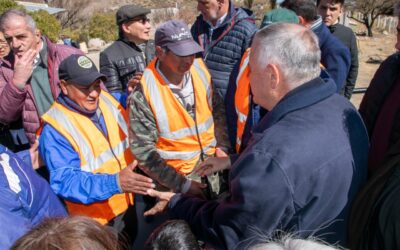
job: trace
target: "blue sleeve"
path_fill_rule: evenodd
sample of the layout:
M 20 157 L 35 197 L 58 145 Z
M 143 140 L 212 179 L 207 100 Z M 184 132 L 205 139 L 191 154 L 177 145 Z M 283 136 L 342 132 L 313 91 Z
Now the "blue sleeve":
M 127 99 L 128 94 L 126 93 L 120 92 L 122 91 L 113 91 L 115 92 L 110 92 L 111 95 L 126 109 Z
M 169 206 L 169 212 L 172 218 L 184 219 L 188 222 L 197 238 L 217 249 L 241 249 L 246 247 L 237 245 L 239 242 L 248 243 L 244 240 L 254 237 L 254 229 L 260 229 L 267 235 L 278 229 L 284 229 L 295 214 L 293 198 L 293 191 L 285 173 L 267 152 L 252 152 L 241 156 L 236 163 L 232 166 L 230 178 L 231 192 L 231 196 L 221 201 L 208 201 L 191 196 L 185 195 L 175 195 L 171 200 Z M 262 199 L 260 199 L 260 194 L 263 194 Z
M 347 78 L 350 68 L 351 60 L 350 56 L 350 52 L 348 48 L 343 47 L 342 49 L 339 49 L 328 54 L 324 55 L 324 58 L 322 58 L 322 62 L 326 69 L 329 74 L 336 84 L 337 86 L 337 93 L 340 93 Z
M 30 154 L 29 149 L 25 149 L 27 150 L 20 151 L 14 154 L 18 155 L 16 156 L 18 157 L 27 165 L 32 168 L 33 168 L 32 163 L 31 157 Z
M 0 188 L 0 221 L 2 225 L 0 228 L 0 249 L 9 249 L 14 242 L 24 234 L 29 228 L 33 226 L 32 222 L 26 215 L 22 207 L 22 205 L 19 201 L 17 195 L 9 189 Z
M 31 165 L 27 165 L 18 157 L 22 154 L 15 154 L 9 150 L 0 145 L 0 152 L 1 156 L 0 165 L 0 222 L 2 225 L 0 228 L 0 249 L 9 249 L 12 244 L 28 230 L 39 223 L 44 219 L 50 217 L 58 217 L 67 216 L 65 209 L 46 181 L 37 174 Z
M 73 148 L 69 142 L 50 125 L 45 125 L 39 139 L 39 150 L 41 155 L 45 162 L 50 174 L 50 184 L 55 193 L 67 200 L 87 204 L 98 201 L 102 201 L 108 199 L 113 195 L 122 192 L 119 187 L 117 178 L 119 178 L 118 174 L 114 174 L 94 173 L 82 171 L 80 167 L 80 161 L 78 153 Z

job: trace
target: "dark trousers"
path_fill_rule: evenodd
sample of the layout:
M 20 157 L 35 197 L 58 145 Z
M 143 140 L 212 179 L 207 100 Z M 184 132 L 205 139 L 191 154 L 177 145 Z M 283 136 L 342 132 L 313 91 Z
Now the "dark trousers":
M 131 249 L 132 243 L 134 242 L 134 238 L 137 233 L 137 227 L 135 207 L 133 206 L 129 206 L 127 210 L 123 213 L 119 215 L 109 222 L 107 225 L 108 226 L 112 227 L 118 234 L 118 239 L 122 249 Z
M 152 208 L 157 202 L 155 198 L 148 196 L 139 195 L 135 194 L 136 221 L 137 229 L 133 245 L 133 250 L 140 250 L 144 249 L 144 246 L 147 239 L 156 228 L 163 223 L 169 219 L 167 213 L 155 215 L 156 216 L 152 216 L 144 217 L 144 212 Z

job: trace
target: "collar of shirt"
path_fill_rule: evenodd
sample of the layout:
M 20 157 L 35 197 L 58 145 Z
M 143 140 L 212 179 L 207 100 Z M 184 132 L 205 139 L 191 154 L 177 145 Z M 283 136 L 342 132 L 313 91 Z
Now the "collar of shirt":
M 318 15 L 317 20 L 314 21 L 310 27 L 310 30 L 314 31 L 316 29 L 322 25 L 322 18 L 323 17 L 319 16 Z
M 40 51 L 39 49 L 39 51 L 36 55 L 36 56 L 33 61 L 34 68 L 36 68 L 37 64 L 38 65 L 40 61 L 40 53 L 44 47 L 44 44 L 42 40 Z
M 210 25 L 211 29 L 215 29 L 219 27 L 224 21 L 226 18 L 228 13 L 225 13 L 223 16 L 218 19 L 215 26 L 209 21 L 205 21 Z

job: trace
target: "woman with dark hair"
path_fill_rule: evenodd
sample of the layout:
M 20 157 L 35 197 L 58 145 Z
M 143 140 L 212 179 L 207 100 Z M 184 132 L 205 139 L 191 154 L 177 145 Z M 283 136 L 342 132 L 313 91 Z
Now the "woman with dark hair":
M 147 240 L 145 246 L 145 250 L 200 250 L 198 243 L 189 226 L 185 221 L 181 220 L 171 220 L 164 223 L 154 230 L 154 231 Z

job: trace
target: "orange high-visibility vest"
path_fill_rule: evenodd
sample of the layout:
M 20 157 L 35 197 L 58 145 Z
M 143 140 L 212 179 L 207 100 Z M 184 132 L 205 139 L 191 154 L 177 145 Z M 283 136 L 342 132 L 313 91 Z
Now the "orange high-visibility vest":
M 159 134 L 159 138 L 156 144 L 157 151 L 167 164 L 173 167 L 179 172 L 186 174 L 191 173 L 196 164 L 200 160 L 201 150 L 199 139 L 204 153 L 212 156 L 215 152 L 216 140 L 214 134 L 214 124 L 212 114 L 212 88 L 210 75 L 202 59 L 195 59 L 190 71 L 195 97 L 195 107 L 198 135 L 196 129 L 196 122 L 190 115 L 175 96 L 168 85 L 160 75 L 156 69 L 156 58 L 148 66 L 144 72 L 141 81 L 144 95 L 155 117 Z
M 244 131 L 248 115 L 250 111 L 251 98 L 250 91 L 250 71 L 249 64 L 250 48 L 248 48 L 243 55 L 240 65 L 239 73 L 236 80 L 235 105 L 235 109 L 238 117 L 237 122 L 236 147 L 236 152 L 239 153 L 242 141 L 242 138 Z
M 49 110 L 42 117 L 43 120 L 54 128 L 69 141 L 73 148 L 79 155 L 81 163 L 81 170 L 86 172 L 99 173 L 115 174 L 119 172 L 128 165 L 133 162 L 134 158 L 130 150 L 129 145 L 128 136 L 127 113 L 115 99 L 109 94 L 102 90 L 99 99 L 99 107 L 104 118 L 108 134 L 107 139 L 89 118 L 71 110 L 56 101 Z M 116 194 L 106 200 L 92 203 L 87 205 L 70 201 L 66 201 L 68 210 L 71 215 L 82 215 L 90 217 L 104 225 L 118 215 L 126 211 L 129 205 L 133 205 L 133 198 L 132 194 Z

